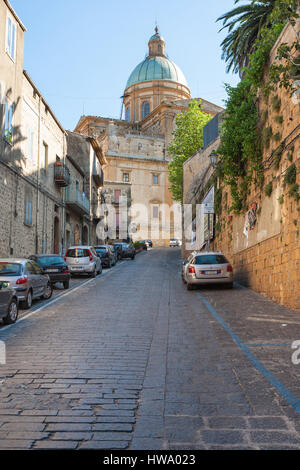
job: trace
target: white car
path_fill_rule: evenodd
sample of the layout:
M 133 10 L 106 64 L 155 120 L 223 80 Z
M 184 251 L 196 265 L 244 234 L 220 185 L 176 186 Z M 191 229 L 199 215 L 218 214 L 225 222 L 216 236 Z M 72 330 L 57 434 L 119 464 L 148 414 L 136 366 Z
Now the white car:
M 171 238 L 169 244 L 170 247 L 177 247 L 181 246 L 181 243 L 179 239 L 175 238 Z
M 233 288 L 233 269 L 231 265 L 224 255 L 220 252 L 194 252 L 183 262 L 182 271 L 182 280 L 186 285 L 188 290 L 192 289 L 194 285 L 215 284 L 221 284 L 225 285 L 229 288 Z
M 64 258 L 69 268 L 71 275 L 86 274 L 91 275 L 89 276 L 94 277 L 102 271 L 102 267 L 101 260 L 94 247 L 90 246 L 71 246 L 67 251 Z

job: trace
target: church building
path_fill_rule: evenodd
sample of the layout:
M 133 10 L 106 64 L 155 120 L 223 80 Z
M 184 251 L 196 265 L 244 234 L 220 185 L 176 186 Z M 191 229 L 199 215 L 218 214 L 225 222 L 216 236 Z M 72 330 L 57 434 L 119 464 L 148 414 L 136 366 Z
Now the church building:
M 163 207 L 171 208 L 173 204 L 168 177 L 168 166 L 171 157 L 167 153 L 175 127 L 176 114 L 186 111 L 192 98 L 185 76 L 178 66 L 167 57 L 165 49 L 165 41 L 156 28 L 148 43 L 149 51 L 147 57 L 137 65 L 129 77 L 123 95 L 124 119 L 113 119 L 96 116 L 82 116 L 74 131 L 97 139 L 107 162 L 104 171 L 103 201 L 112 204 L 115 208 L 115 223 L 118 237 L 118 229 L 120 222 L 119 209 L 121 196 L 127 196 L 129 216 L 128 221 L 129 235 L 134 240 L 151 238 L 156 246 L 167 245 L 173 234 L 174 214 L 162 210 Z M 214 117 L 222 108 L 202 99 L 201 103 L 203 111 Z M 140 205 L 138 211 L 130 212 L 130 206 Z M 155 234 L 151 233 L 150 227 L 155 227 Z

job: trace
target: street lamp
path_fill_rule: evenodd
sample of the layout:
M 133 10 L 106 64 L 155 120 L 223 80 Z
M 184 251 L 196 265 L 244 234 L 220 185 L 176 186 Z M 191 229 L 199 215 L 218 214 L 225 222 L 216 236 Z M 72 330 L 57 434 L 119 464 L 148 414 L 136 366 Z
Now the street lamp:
M 209 156 L 211 164 L 214 168 L 217 166 L 218 160 L 218 155 L 216 151 L 214 149 Z

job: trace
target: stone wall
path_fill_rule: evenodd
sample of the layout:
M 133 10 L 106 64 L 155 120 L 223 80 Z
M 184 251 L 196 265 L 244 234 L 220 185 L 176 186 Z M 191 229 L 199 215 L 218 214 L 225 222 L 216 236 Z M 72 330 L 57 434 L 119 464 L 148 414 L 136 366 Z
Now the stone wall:
M 223 188 L 222 203 L 222 211 L 219 221 L 221 230 L 216 238 L 213 248 L 224 252 L 233 264 L 236 280 L 279 303 L 295 309 L 300 310 L 299 284 L 300 280 L 300 239 L 299 235 L 300 225 L 300 205 L 298 196 L 294 197 L 289 193 L 291 186 L 284 183 L 285 175 L 294 164 L 297 171 L 296 183 L 300 185 L 300 104 L 283 88 L 278 88 L 269 98 L 267 102 L 260 95 L 258 103 L 260 116 L 264 121 L 264 127 L 272 127 L 272 136 L 269 145 L 265 145 L 263 155 L 265 183 L 262 188 L 252 186 L 248 201 L 249 210 L 253 202 L 257 204 L 257 222 L 247 237 L 244 230 L 246 214 L 237 216 L 227 213 L 231 203 L 230 195 L 227 188 Z M 282 42 L 290 43 L 296 38 L 293 28 L 287 26 L 271 52 L 271 61 L 275 58 L 278 45 Z M 283 146 L 282 156 L 277 161 L 274 152 L 282 142 Z M 272 183 L 272 193 L 268 196 L 265 192 L 266 185 Z M 300 30 L 300 24 L 298 20 L 296 27 Z

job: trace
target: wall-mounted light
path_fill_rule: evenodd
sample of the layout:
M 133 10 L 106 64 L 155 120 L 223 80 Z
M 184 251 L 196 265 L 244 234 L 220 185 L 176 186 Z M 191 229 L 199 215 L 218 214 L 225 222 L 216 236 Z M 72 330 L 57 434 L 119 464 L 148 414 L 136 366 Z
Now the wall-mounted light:
M 218 157 L 219 157 L 216 151 L 212 151 L 210 155 L 209 156 L 210 161 L 212 166 L 215 168 L 217 165 L 218 161 Z

